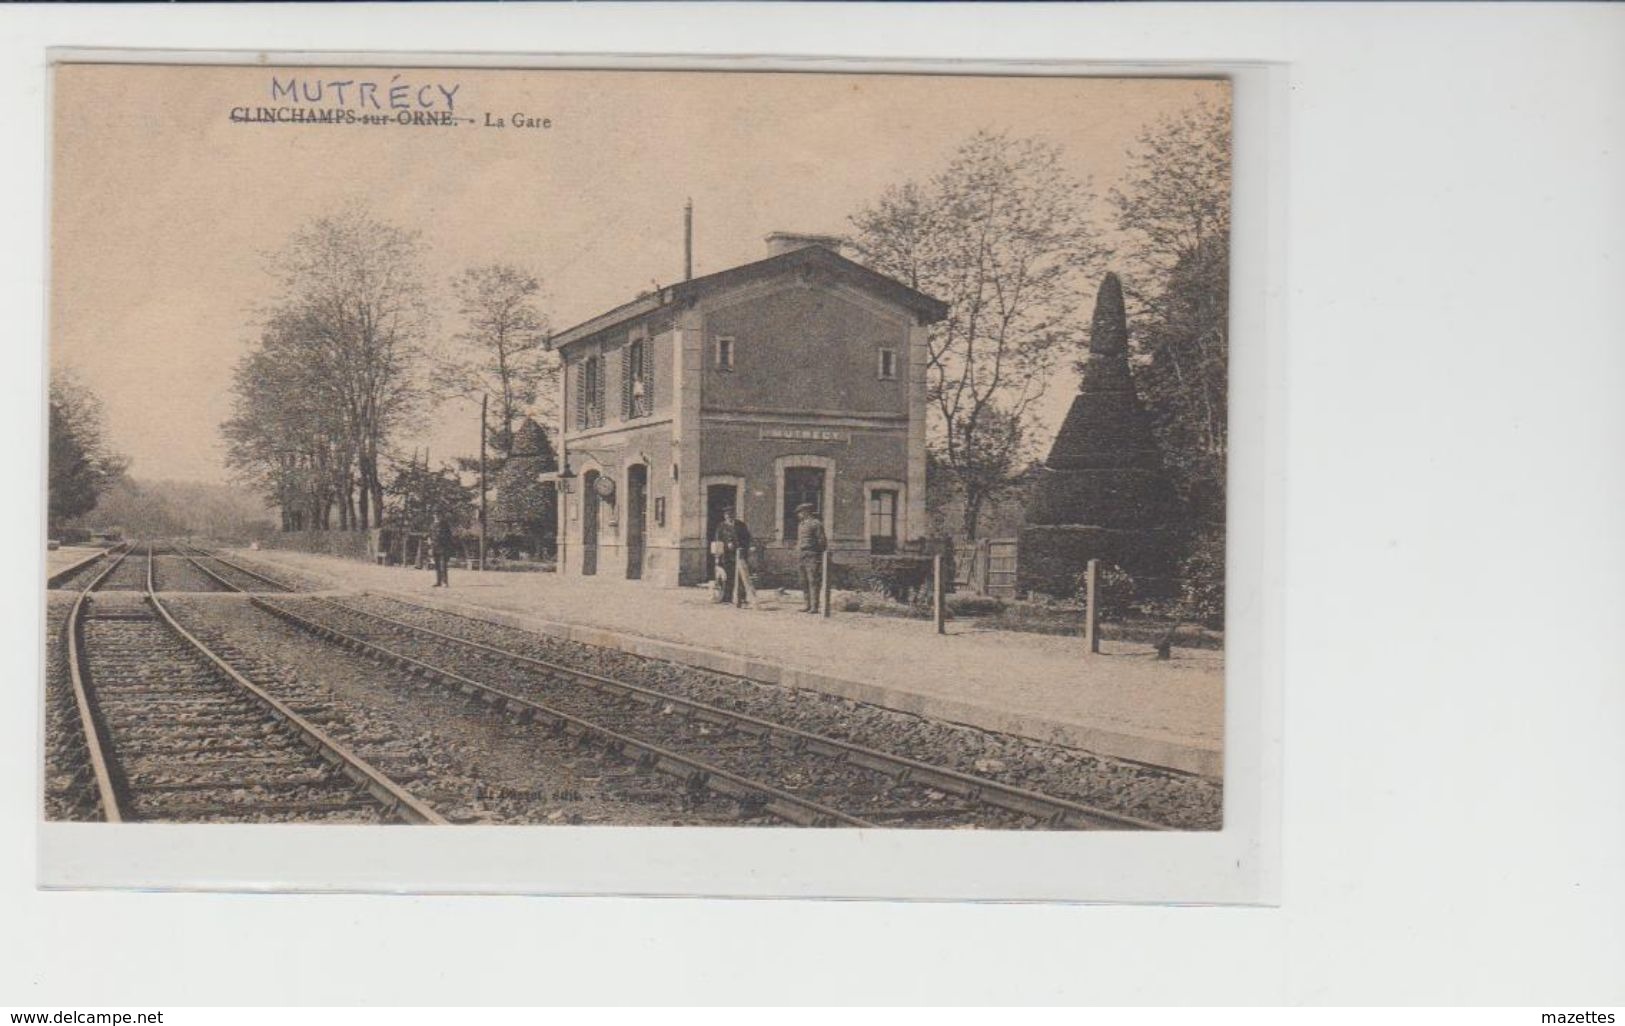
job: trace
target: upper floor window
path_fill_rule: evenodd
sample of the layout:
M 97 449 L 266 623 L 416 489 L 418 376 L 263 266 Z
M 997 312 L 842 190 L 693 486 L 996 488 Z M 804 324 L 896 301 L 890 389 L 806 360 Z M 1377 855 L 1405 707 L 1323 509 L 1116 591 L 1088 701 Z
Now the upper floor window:
M 714 364 L 719 370 L 732 371 L 735 365 L 735 339 L 730 336 L 720 336 L 715 339 L 714 350 Z
M 604 384 L 603 359 L 601 355 L 592 355 L 582 359 L 576 364 L 575 383 L 575 427 L 580 430 L 602 426 L 604 422 Z
M 879 348 L 878 353 L 878 360 L 877 377 L 881 380 L 895 380 L 897 376 L 897 354 L 895 349 L 889 348 Z
M 622 388 L 621 399 L 623 420 L 650 416 L 654 408 L 654 390 L 655 384 L 654 351 L 650 340 L 645 338 L 630 343 L 622 348 L 621 382 Z

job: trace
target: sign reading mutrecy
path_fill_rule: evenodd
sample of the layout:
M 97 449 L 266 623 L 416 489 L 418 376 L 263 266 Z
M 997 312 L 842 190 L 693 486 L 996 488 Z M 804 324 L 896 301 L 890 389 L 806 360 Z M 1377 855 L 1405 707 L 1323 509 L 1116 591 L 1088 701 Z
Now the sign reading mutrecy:
M 850 437 L 848 432 L 833 429 L 786 427 L 761 427 L 759 434 L 759 439 L 783 439 L 803 441 L 834 442 L 844 444 L 849 443 Z

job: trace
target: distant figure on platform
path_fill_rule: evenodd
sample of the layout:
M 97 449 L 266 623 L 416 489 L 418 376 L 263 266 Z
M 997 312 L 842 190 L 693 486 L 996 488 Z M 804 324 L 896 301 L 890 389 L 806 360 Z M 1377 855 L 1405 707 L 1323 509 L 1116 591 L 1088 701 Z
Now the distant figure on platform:
M 435 587 L 449 587 L 449 565 L 453 541 L 453 532 L 448 519 L 442 514 L 436 514 L 432 534 L 433 556 L 436 578 Z
M 755 603 L 755 592 L 749 566 L 752 538 L 749 528 L 743 520 L 735 517 L 733 510 L 729 508 L 723 511 L 723 519 L 716 532 L 716 540 L 722 543 L 719 564 L 724 568 L 725 578 L 723 596 L 725 601 L 730 601 L 739 606 Z
M 815 507 L 809 503 L 802 503 L 797 508 L 798 521 L 797 548 L 805 596 L 804 612 L 819 612 L 822 581 L 822 557 L 827 548 L 827 538 L 823 524 L 816 515 Z

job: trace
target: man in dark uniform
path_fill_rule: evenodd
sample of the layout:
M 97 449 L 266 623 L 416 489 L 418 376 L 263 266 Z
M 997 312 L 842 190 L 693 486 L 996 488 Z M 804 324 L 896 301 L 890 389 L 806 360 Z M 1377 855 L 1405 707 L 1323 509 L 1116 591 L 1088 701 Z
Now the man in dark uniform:
M 723 601 L 730 601 L 741 607 L 754 598 L 748 562 L 753 538 L 743 519 L 736 518 L 732 509 L 723 509 L 722 520 L 717 529 L 715 540 L 722 543 L 722 553 L 718 556 L 725 574 Z
M 801 503 L 796 510 L 798 516 L 797 549 L 805 596 L 804 612 L 818 612 L 820 604 L 822 558 L 827 546 L 827 535 L 812 503 Z
M 453 533 L 449 521 L 444 514 L 436 514 L 432 534 L 433 554 L 436 577 L 435 587 L 449 587 L 449 563 L 453 540 Z

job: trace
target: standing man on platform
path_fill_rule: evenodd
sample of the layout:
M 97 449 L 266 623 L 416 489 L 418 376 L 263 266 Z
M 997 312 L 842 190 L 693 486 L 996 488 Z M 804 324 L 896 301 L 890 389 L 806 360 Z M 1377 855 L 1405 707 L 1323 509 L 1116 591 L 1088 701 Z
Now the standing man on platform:
M 453 538 L 452 528 L 444 513 L 435 516 L 432 534 L 433 554 L 436 576 L 435 587 L 449 587 L 449 564 Z
M 811 503 L 801 503 L 796 510 L 798 516 L 797 547 L 801 574 L 805 595 L 804 612 L 819 612 L 820 592 L 822 582 L 822 559 L 827 547 L 827 537 L 824 527 Z
M 740 606 L 755 603 L 755 592 L 751 577 L 749 563 L 752 541 L 752 536 L 745 522 L 735 516 L 732 508 L 723 510 L 723 520 L 717 531 L 717 540 L 723 544 L 722 560 L 726 574 L 724 599 Z

